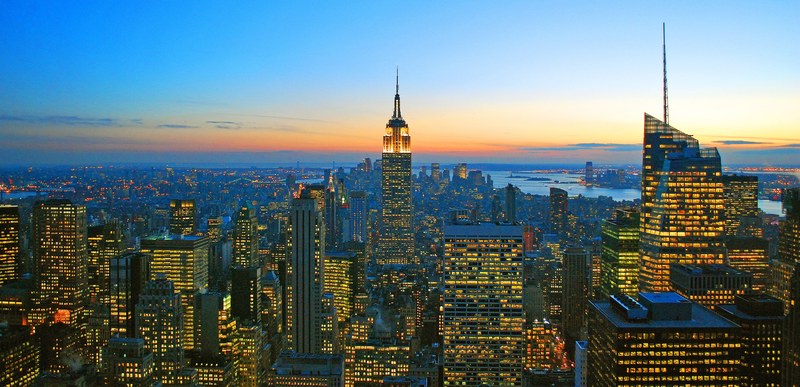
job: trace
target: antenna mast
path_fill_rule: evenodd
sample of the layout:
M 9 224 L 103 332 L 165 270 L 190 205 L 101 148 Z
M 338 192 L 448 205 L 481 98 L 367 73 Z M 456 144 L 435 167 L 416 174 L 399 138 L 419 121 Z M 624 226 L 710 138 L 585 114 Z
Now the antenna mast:
M 662 23 L 662 37 L 663 59 L 663 105 L 664 123 L 668 125 L 669 123 L 668 93 L 667 82 L 667 67 L 666 56 L 665 33 L 665 23 Z

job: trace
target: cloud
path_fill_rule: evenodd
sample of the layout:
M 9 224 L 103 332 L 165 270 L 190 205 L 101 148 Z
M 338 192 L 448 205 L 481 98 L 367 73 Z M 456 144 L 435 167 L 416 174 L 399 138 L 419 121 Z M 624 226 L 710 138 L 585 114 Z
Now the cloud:
M 772 144 L 769 142 L 752 141 L 742 140 L 720 140 L 718 141 L 714 141 L 714 143 L 726 145 L 757 145 Z
M 207 124 L 210 124 L 216 128 L 223 129 L 233 130 L 240 129 L 243 125 L 242 123 L 230 121 L 206 121 Z
M 163 128 L 178 129 L 197 128 L 197 126 L 188 125 L 182 124 L 161 124 L 156 127 L 158 128 Z
M 280 116 L 272 115 L 259 115 L 255 114 L 251 116 L 257 117 L 277 119 L 283 120 L 306 121 L 314 122 L 329 123 L 336 123 L 338 122 L 313 118 L 299 117 Z
M 84 127 L 115 127 L 122 126 L 121 122 L 117 119 L 111 118 L 105 118 L 85 117 L 70 115 L 9 115 L 0 115 L 0 121 L 20 123 L 24 124 L 43 125 L 54 125 Z

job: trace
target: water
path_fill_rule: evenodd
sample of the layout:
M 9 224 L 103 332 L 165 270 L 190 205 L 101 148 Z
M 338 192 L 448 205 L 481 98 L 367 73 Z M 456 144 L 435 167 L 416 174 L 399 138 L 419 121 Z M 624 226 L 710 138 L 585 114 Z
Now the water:
M 616 201 L 632 201 L 641 198 L 640 189 L 619 189 L 592 187 L 588 187 L 578 184 L 583 175 L 572 173 L 524 173 L 514 174 L 522 178 L 509 178 L 509 171 L 486 171 L 482 173 L 491 175 L 495 188 L 501 188 L 510 183 L 525 193 L 548 196 L 550 187 L 562 188 L 571 196 L 583 195 L 585 197 L 595 198 L 602 196 L 610 197 Z M 758 200 L 759 207 L 767 214 L 782 215 L 781 208 L 781 202 L 768 200 Z M 527 181 L 527 177 L 545 178 L 551 180 L 543 181 Z

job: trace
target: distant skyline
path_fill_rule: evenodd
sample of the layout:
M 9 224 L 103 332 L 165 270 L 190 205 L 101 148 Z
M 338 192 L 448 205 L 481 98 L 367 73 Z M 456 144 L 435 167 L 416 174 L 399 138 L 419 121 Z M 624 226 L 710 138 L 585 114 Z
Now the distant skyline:
M 166 163 L 186 164 L 353 163 L 365 157 L 379 158 L 384 127 L 393 107 L 395 68 L 399 65 L 403 115 L 410 127 L 415 166 L 427 162 L 517 163 L 538 165 L 559 163 L 640 164 L 644 111 L 662 118 L 661 22 L 666 22 L 670 112 L 670 124 L 698 139 L 702 145 L 719 147 L 723 165 L 800 165 L 800 24 L 800 3 L 789 1 L 630 2 L 570 3 L 515 1 L 498 4 L 472 1 L 445 4 L 362 2 L 310 3 L 238 2 L 234 4 L 201 1 L 192 3 L 86 2 L 81 3 L 8 1 L 0 4 L 0 136 L 1 166 L 51 164 Z

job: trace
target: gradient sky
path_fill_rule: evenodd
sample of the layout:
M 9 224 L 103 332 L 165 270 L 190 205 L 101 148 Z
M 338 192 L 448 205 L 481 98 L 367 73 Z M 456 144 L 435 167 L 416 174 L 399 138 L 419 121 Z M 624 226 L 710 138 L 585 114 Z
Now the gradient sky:
M 0 140 L 1 164 L 144 162 L 198 163 L 353 162 L 365 157 L 379 158 L 383 129 L 392 109 L 395 66 L 399 66 L 403 112 L 412 132 L 415 163 L 469 161 L 537 164 L 567 162 L 640 163 L 644 111 L 661 117 L 661 22 L 667 23 L 670 124 L 698 138 L 703 145 L 720 147 L 724 164 L 800 164 L 800 2 L 736 1 L 593 2 L 564 4 L 556 1 L 482 2 L 234 2 L 44 2 L 7 0 L 0 2 Z

